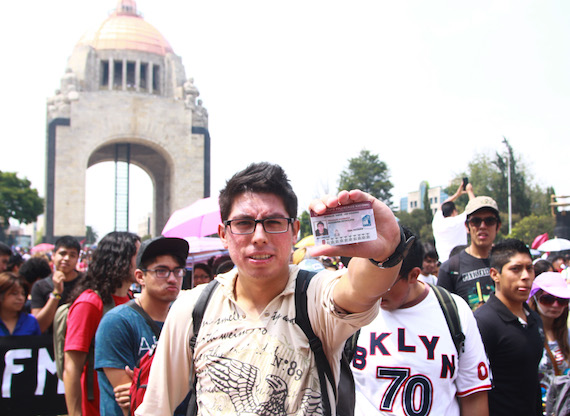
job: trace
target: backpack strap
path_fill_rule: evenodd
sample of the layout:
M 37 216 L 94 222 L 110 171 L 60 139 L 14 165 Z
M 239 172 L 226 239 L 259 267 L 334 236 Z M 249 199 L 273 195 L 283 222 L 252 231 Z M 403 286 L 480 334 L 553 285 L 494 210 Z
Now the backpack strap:
M 213 293 L 219 284 L 218 280 L 214 279 L 208 283 L 199 296 L 192 313 L 193 325 L 193 335 L 188 342 L 193 355 L 197 338 L 206 308 Z M 194 371 L 192 371 L 191 378 L 191 388 L 189 394 L 188 392 L 189 399 L 186 411 L 186 416 L 193 416 L 197 414 L 198 406 L 197 408 L 196 385 L 196 379 Z
M 457 305 L 450 292 L 444 288 L 430 284 L 429 283 L 430 288 L 434 291 L 444 315 L 455 347 L 459 356 L 464 350 L 465 335 L 462 331 Z
M 333 388 L 335 403 L 336 403 L 337 388 L 334 379 L 330 365 L 324 352 L 322 342 L 316 335 L 313 330 L 308 316 L 307 295 L 308 286 L 315 273 L 304 270 L 300 270 L 297 275 L 295 290 L 295 307 L 296 311 L 295 322 L 303 331 L 308 338 L 311 349 L 314 353 L 321 389 L 321 394 L 323 401 L 324 415 L 331 415 L 331 404 L 328 395 L 326 380 L 327 378 Z
M 134 298 L 127 303 L 127 306 L 134 310 L 142 316 L 153 332 L 157 339 L 159 338 L 161 332 L 161 328 L 157 324 L 144 310 L 141 305 L 138 304 Z

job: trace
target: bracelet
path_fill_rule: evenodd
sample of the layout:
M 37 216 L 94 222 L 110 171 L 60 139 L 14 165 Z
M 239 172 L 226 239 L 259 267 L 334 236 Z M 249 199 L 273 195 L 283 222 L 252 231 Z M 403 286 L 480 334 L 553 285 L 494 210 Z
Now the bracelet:
M 60 300 L 62 298 L 61 294 L 57 292 L 55 290 L 51 292 L 49 297 L 52 298 L 56 298 L 54 299 Z
M 371 258 L 368 260 L 373 264 L 381 269 L 385 269 L 390 268 L 395 266 L 403 260 L 406 256 L 411 246 L 415 240 L 415 236 L 411 236 L 406 240 L 404 232 L 401 225 L 399 223 L 400 231 L 400 242 L 396 248 L 393 254 L 383 261 L 384 262 L 379 262 Z

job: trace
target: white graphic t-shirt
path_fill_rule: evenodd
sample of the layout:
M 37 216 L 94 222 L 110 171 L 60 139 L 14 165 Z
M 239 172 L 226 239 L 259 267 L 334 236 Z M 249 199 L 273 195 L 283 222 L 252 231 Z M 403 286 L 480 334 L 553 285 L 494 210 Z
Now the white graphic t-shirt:
M 460 397 L 491 388 L 488 362 L 478 328 L 472 312 L 466 302 L 457 295 L 452 295 L 458 307 L 462 330 L 466 338 L 464 351 L 459 358 L 443 313 L 435 294 L 430 289 L 426 298 L 416 305 L 390 312 L 381 309 L 375 320 L 361 329 L 352 366 L 356 386 L 356 415 L 368 416 L 375 415 L 460 415 L 456 394 Z

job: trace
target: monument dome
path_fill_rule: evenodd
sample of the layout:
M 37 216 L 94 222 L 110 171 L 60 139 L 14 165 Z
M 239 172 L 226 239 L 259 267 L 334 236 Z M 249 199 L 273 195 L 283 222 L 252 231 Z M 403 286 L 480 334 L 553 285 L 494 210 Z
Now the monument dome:
M 129 226 L 129 165 L 136 165 L 148 174 L 154 186 L 152 218 L 147 223 L 147 234 L 158 235 L 172 211 L 185 207 L 199 198 L 209 196 L 210 188 L 210 141 L 208 129 L 208 112 L 199 99 L 199 92 L 192 78 L 187 78 L 181 57 L 177 56 L 161 33 L 138 13 L 135 0 L 119 0 L 110 15 L 94 30 L 88 31 L 74 47 L 58 89 L 47 101 L 47 159 L 45 240 L 51 242 L 66 234 L 82 237 L 85 230 L 85 203 L 86 171 L 89 167 L 105 162 L 115 162 L 115 205 L 101 209 L 113 209 L 115 214 L 115 230 L 127 230 Z
M 144 20 L 137 10 L 136 4 L 134 0 L 119 0 L 115 11 L 100 25 L 96 28 L 87 32 L 77 44 L 90 46 L 97 50 L 106 50 L 113 49 L 132 50 L 152 53 L 163 56 L 173 51 L 169 43 L 156 28 Z

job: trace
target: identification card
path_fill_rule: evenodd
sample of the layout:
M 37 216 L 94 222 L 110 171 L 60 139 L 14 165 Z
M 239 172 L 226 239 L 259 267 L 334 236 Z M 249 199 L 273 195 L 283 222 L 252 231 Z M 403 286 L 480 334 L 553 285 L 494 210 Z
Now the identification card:
M 372 202 L 367 201 L 346 205 L 342 205 L 332 208 L 327 208 L 325 215 L 318 215 L 311 210 L 310 214 L 311 218 L 311 223 L 316 246 L 327 244 L 332 245 L 343 245 L 357 243 L 374 240 L 377 238 L 375 222 L 372 207 Z

